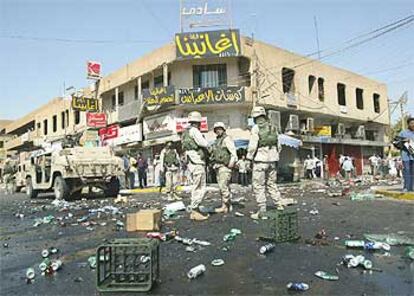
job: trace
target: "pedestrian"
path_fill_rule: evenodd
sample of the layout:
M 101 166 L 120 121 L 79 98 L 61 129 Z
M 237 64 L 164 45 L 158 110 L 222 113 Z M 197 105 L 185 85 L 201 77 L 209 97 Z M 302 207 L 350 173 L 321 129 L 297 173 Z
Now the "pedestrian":
M 404 191 L 407 192 L 412 192 L 414 185 L 414 117 L 410 117 L 407 121 L 408 128 L 400 132 L 399 137 L 401 137 L 403 143 L 401 151 L 401 157 L 403 165 Z
M 249 163 L 250 162 L 246 159 L 246 155 L 245 154 L 241 154 L 241 159 L 237 161 L 236 165 L 238 169 L 239 175 L 239 180 L 240 184 L 244 187 L 248 185 L 247 176 L 247 171 Z
M 313 169 L 314 178 L 319 178 L 321 177 L 322 165 L 322 164 L 318 157 L 314 156 L 313 160 L 314 162 L 314 171 Z
M 345 155 L 341 154 L 339 156 L 339 170 L 337 175 L 344 177 L 345 175 L 343 168 L 343 163 L 346 157 Z
M 328 155 L 324 155 L 323 162 L 323 175 L 324 179 L 329 179 L 330 175 L 329 168 L 329 160 Z
M 147 187 L 147 173 L 148 163 L 146 159 L 142 156 L 142 153 L 139 153 L 137 159 L 137 167 L 138 171 L 139 185 L 142 190 L 145 187 Z
M 277 128 L 270 123 L 264 107 L 257 106 L 253 108 L 251 115 L 255 124 L 251 130 L 251 134 L 246 158 L 252 162 L 253 169 L 252 172 L 252 189 L 258 205 L 258 211 L 250 216 L 253 219 L 260 219 L 265 215 L 267 208 L 266 206 L 267 198 L 271 198 L 279 210 L 283 210 L 284 202 L 276 183 L 277 179 L 277 165 L 279 160 L 280 144 L 278 141 L 278 135 Z
M 306 159 L 305 159 L 304 164 L 305 176 L 303 176 L 307 179 L 311 179 L 313 178 L 314 162 L 310 155 L 307 155 Z
M 224 122 L 216 122 L 214 125 L 213 130 L 216 135 L 216 139 L 212 147 L 211 160 L 212 158 L 213 168 L 216 173 L 217 182 L 219 187 L 220 192 L 222 201 L 222 204 L 220 208 L 215 209 L 215 213 L 227 213 L 231 211 L 231 193 L 229 187 L 232 175 L 232 170 L 238 158 L 236 148 L 233 141 L 231 137 L 226 134 L 226 128 Z
M 121 183 L 122 183 L 122 187 L 126 189 L 130 189 L 130 168 L 130 163 L 128 155 L 125 152 L 122 157 L 123 165 L 123 169 L 124 177 Z
M 396 160 L 397 178 L 402 178 L 403 164 L 401 157 L 398 157 Z
M 135 182 L 137 171 L 137 160 L 131 155 L 129 156 L 130 170 L 130 188 L 133 189 L 135 188 Z
M 199 207 L 205 196 L 206 192 L 206 165 L 208 142 L 200 131 L 200 127 L 202 119 L 200 112 L 194 111 L 189 113 L 188 117 L 189 127 L 184 132 L 182 136 L 182 148 L 185 153 L 191 180 L 191 202 L 190 207 L 191 211 L 190 218 L 192 220 L 200 221 L 208 219 L 209 216 L 201 213 Z
M 155 154 L 153 163 L 154 171 L 154 186 L 156 187 L 160 187 L 161 185 L 161 165 L 160 156 L 159 154 Z
M 345 179 L 348 180 L 350 179 L 353 174 L 354 168 L 353 161 L 352 163 L 352 158 L 347 156 L 344 160 L 342 166 L 343 169 L 345 174 Z
M 169 201 L 178 200 L 182 200 L 176 193 L 177 177 L 178 179 L 180 164 L 180 159 L 178 154 L 176 150 L 173 146 L 173 141 L 168 141 L 165 146 L 161 153 L 160 157 L 161 171 L 161 175 L 164 175 L 165 185 L 167 194 L 167 198 Z
M 394 179 L 397 175 L 396 162 L 395 158 L 391 157 L 388 158 L 389 175 Z
M 368 159 L 370 163 L 371 173 L 371 175 L 375 177 L 377 175 L 379 163 L 379 157 L 375 154 L 374 154 Z

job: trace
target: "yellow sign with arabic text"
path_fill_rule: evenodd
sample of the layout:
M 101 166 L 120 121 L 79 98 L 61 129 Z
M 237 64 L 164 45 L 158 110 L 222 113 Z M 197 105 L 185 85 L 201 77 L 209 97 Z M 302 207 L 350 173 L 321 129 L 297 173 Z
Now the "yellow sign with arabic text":
M 332 135 L 332 131 L 331 126 L 319 126 L 314 128 L 314 134 L 317 136 L 330 136 Z
M 221 30 L 217 31 L 197 32 L 192 32 L 177 34 L 175 35 L 176 53 L 176 57 L 179 59 L 188 59 L 208 57 L 226 57 L 239 56 L 241 52 L 240 49 L 240 37 L 239 30 Z
M 77 97 L 72 96 L 72 106 L 73 110 L 84 111 L 95 112 L 99 111 L 99 107 L 98 100 L 93 98 Z

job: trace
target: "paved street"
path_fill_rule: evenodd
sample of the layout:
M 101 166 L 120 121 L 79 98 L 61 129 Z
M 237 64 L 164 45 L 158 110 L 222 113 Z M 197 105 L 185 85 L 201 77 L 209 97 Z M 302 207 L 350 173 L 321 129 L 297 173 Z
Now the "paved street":
M 161 244 L 160 281 L 149 294 L 177 295 L 212 294 L 280 295 L 287 294 L 286 284 L 291 281 L 301 281 L 311 285 L 305 295 L 410 295 L 414 289 L 414 262 L 402 257 L 404 246 L 392 246 L 388 255 L 380 251 L 365 254 L 381 272 L 366 273 L 360 268 L 350 269 L 336 265 L 345 254 L 363 254 L 364 250 L 345 250 L 344 241 L 348 237 L 362 239 L 364 233 L 385 233 L 402 232 L 413 237 L 414 221 L 414 202 L 383 199 L 368 201 L 351 201 L 349 196 L 331 197 L 321 190 L 311 188 L 283 187 L 284 196 L 298 199 L 298 205 L 292 207 L 298 208 L 301 237 L 298 242 L 278 244 L 274 251 L 265 256 L 259 255 L 258 249 L 263 243 L 256 240 L 267 221 L 256 223 L 248 216 L 254 207 L 250 192 L 237 188 L 237 197 L 246 197 L 245 206 L 236 206 L 232 214 L 227 215 L 215 214 L 206 222 L 197 223 L 189 221 L 187 212 L 180 212 L 179 218 L 164 221 L 162 231 L 177 229 L 181 236 L 210 241 L 212 245 L 201 248 L 193 253 L 185 252 L 185 246 L 173 240 Z M 70 203 L 68 210 L 53 206 L 51 196 L 41 196 L 34 200 L 28 200 L 25 195 L 0 196 L 1 284 L 1 295 L 96 295 L 95 282 L 96 273 L 87 265 L 87 258 L 94 253 L 97 246 L 110 239 L 120 237 L 134 237 L 138 235 L 116 227 L 116 220 L 125 221 L 124 214 L 145 207 L 156 207 L 166 203 L 155 193 L 132 195 L 126 205 L 113 204 L 113 199 L 105 199 L 97 196 L 89 200 L 78 200 Z M 41 276 L 37 266 L 42 261 L 41 250 L 52 246 L 57 247 L 63 263 L 62 269 L 52 276 Z M 88 209 L 96 209 L 110 205 L 117 206 L 122 213 L 114 214 L 88 215 Z M 201 263 L 207 267 L 205 274 L 194 280 L 188 280 L 186 274 L 189 269 Z M 339 281 L 325 281 L 315 277 L 314 273 L 319 270 L 335 273 L 339 271 Z M 35 219 L 51 214 L 57 219 L 70 216 L 74 215 L 70 218 L 34 227 Z M 223 237 L 232 228 L 239 228 L 243 233 L 230 243 L 223 242 Z M 26 269 L 32 266 L 36 269 L 36 277 L 34 282 L 27 284 L 25 278 Z M 207 205 L 219 205 L 218 193 L 208 193 Z M 317 240 L 313 236 L 323 228 L 328 236 L 326 241 Z M 209 263 L 216 258 L 222 258 L 226 263 L 220 267 L 214 267 Z M 234 216 L 235 211 L 245 213 L 244 217 Z M 308 212 L 316 208 L 320 214 L 312 215 Z M 82 224 L 76 221 L 85 216 L 89 217 Z M 223 251 L 223 246 L 227 246 L 229 251 Z

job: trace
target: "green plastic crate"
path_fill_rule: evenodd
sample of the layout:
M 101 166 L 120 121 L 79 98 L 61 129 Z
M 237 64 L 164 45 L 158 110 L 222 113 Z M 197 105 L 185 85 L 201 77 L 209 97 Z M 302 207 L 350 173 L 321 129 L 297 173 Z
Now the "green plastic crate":
M 101 292 L 145 292 L 151 290 L 154 283 L 159 277 L 159 241 L 154 239 L 142 238 L 129 238 L 127 239 L 116 239 L 107 244 L 99 246 L 96 253 L 97 269 L 97 289 Z
M 272 240 L 276 242 L 282 242 L 293 241 L 299 239 L 298 215 L 295 208 L 287 208 L 282 211 L 276 210 L 272 210 L 268 211 L 266 215 L 268 219 L 264 221 L 264 232 L 263 237 Z

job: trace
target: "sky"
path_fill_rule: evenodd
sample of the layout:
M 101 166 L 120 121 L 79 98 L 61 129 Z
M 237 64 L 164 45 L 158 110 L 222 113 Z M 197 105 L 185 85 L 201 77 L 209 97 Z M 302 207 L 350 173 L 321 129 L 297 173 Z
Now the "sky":
M 147 53 L 173 40 L 174 34 L 180 31 L 179 0 L 0 0 L 0 119 L 17 119 L 63 93 L 64 85 L 78 88 L 87 86 L 86 71 L 86 60 L 102 61 L 103 75 L 108 74 Z M 291 1 L 265 0 L 230 0 L 233 28 L 239 28 L 243 35 L 254 34 L 255 38 L 299 54 L 305 55 L 317 51 L 314 17 L 317 21 L 320 50 L 333 48 L 354 37 L 414 14 L 414 0 L 358 0 Z M 361 74 L 387 84 L 390 101 L 397 100 L 405 90 L 409 92 L 408 112 L 414 115 L 414 21 L 410 25 L 389 33 L 369 42 L 324 59 L 323 62 Z M 401 114 L 395 111 L 392 118 L 396 118 Z

